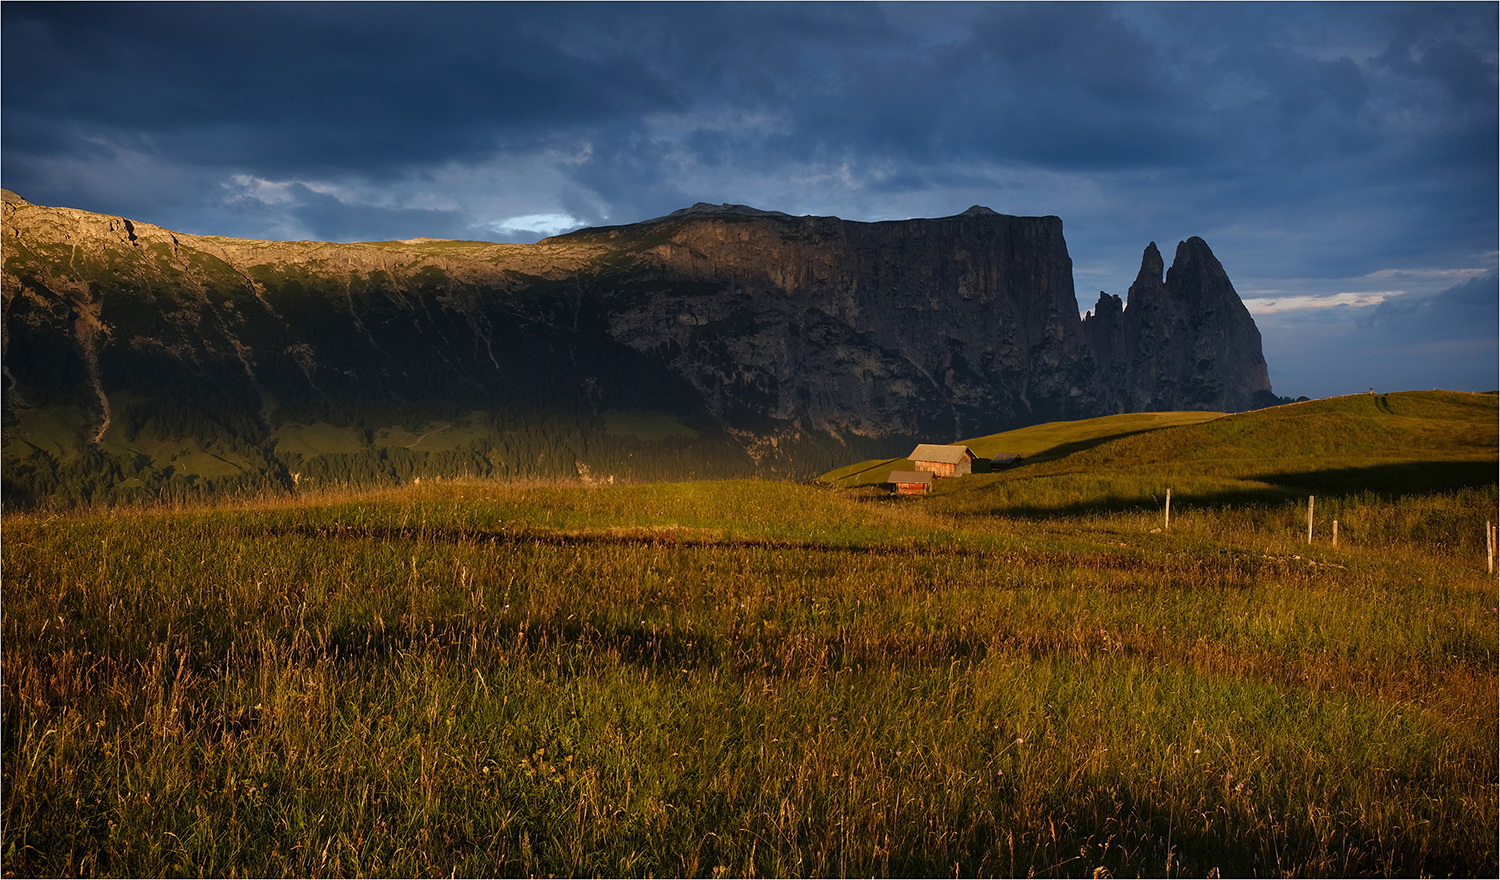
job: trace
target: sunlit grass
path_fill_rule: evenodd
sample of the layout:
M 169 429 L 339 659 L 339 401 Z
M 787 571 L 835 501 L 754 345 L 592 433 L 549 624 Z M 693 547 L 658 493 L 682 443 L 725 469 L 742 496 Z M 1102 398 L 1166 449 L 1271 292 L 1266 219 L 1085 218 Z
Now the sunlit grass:
M 749 875 L 1126 874 L 1484 874 L 1496 868 L 1496 591 L 1484 568 L 1482 524 L 1496 506 L 1493 486 L 1393 498 L 1376 493 L 1338 498 L 1342 543 L 1305 544 L 1305 498 L 1195 504 L 1188 489 L 1168 531 L 1141 478 L 1058 474 L 1054 481 L 953 481 L 936 497 L 914 500 L 759 481 L 601 487 L 457 484 L 168 510 L 5 518 L 4 527 L 4 848 L 6 871 L 24 875 L 608 874 Z
M 1438 391 L 1340 397 L 1229 415 L 1194 412 L 1127 414 L 1079 421 L 1052 423 L 959 442 L 970 446 L 983 461 L 1001 451 L 1023 455 L 1022 466 L 991 478 L 1022 481 L 1065 474 L 1098 475 L 1113 482 L 1145 480 L 1160 492 L 1184 479 L 1210 482 L 1219 490 L 1260 491 L 1273 487 L 1290 491 L 1381 487 L 1404 494 L 1469 484 L 1468 474 L 1454 480 L 1452 466 L 1480 465 L 1495 473 L 1496 395 Z M 882 485 L 892 469 L 911 469 L 909 459 L 857 463 L 824 474 L 819 481 L 842 488 Z M 1363 468 L 1382 468 L 1377 476 L 1350 471 Z M 1064 493 L 1088 500 L 1066 488 Z
M 1229 417 L 1097 442 L 1075 437 L 1070 454 L 1005 473 L 945 481 L 926 499 L 753 480 L 583 487 L 575 483 L 448 483 L 62 515 L 7 516 L 3 523 L 3 856 L 7 873 L 143 875 L 557 874 L 678 875 L 1166 875 L 1490 875 L 1497 869 L 1497 588 L 1485 560 L 1484 522 L 1496 520 L 1494 395 L 1395 395 L 1330 403 L 1331 426 L 1285 421 L 1294 407 L 1248 422 Z M 1313 543 L 1306 541 L 1306 494 L 1317 495 Z

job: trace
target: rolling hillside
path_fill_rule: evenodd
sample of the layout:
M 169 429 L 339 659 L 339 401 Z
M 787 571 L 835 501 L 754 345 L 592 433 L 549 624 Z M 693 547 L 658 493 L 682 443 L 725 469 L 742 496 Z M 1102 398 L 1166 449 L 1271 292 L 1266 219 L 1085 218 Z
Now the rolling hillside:
M 1018 454 L 1029 464 L 1051 461 L 1120 437 L 1177 426 L 1195 424 L 1221 417 L 1223 413 L 1207 412 L 1170 412 L 1123 414 L 1076 421 L 1052 422 L 956 442 L 970 447 L 980 459 L 988 459 L 999 453 L 1006 452 Z M 842 488 L 854 488 L 884 483 L 886 474 L 891 470 L 911 469 L 914 465 L 910 458 L 866 460 L 831 471 L 818 478 L 819 482 Z
M 1046 477 L 1193 489 L 1201 494 L 1258 495 L 1372 492 L 1403 494 L 1495 483 L 1500 445 L 1496 395 L 1437 391 L 1417 391 L 1377 395 L 1356 395 L 1298 403 L 1240 414 L 1184 413 L 1138 414 L 1043 425 L 962 441 L 983 458 L 1004 451 L 1022 454 L 1023 462 L 1009 471 L 938 482 L 937 494 L 987 492 Z M 908 459 L 863 462 L 824 474 L 819 481 L 843 488 L 879 486 L 891 470 L 912 467 Z

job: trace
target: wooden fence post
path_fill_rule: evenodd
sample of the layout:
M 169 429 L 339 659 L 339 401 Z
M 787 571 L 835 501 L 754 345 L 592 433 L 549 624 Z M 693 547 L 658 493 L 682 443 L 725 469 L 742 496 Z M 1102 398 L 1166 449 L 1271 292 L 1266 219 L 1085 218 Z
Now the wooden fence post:
M 1314 496 L 1310 495 L 1308 500 L 1307 519 L 1307 543 L 1312 545 L 1313 535 L 1314 513 Z
M 1332 523 L 1332 546 L 1337 547 L 1338 537 L 1338 522 L 1335 518 Z
M 1486 553 L 1487 569 L 1487 573 L 1494 573 L 1494 568 L 1496 533 L 1496 528 L 1488 519 L 1486 522 L 1486 539 L 1487 549 Z
M 1164 524 L 1164 531 L 1170 528 L 1170 523 L 1171 490 L 1169 487 L 1166 491 L 1165 513 Z

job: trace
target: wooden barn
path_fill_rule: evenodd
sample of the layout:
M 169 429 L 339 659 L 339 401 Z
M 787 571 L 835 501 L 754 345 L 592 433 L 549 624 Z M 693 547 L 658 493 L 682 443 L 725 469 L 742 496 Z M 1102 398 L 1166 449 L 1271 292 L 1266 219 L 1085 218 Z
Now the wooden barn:
M 931 471 L 936 477 L 953 477 L 972 473 L 976 456 L 967 446 L 955 445 L 919 444 L 909 456 L 918 471 Z
M 1020 460 L 1020 456 L 1015 453 L 1002 452 L 993 456 L 991 460 L 991 471 L 1004 470 L 1013 467 L 1018 464 Z
M 934 476 L 931 471 L 892 471 L 888 480 L 894 487 L 894 494 L 901 495 L 928 494 L 932 487 Z

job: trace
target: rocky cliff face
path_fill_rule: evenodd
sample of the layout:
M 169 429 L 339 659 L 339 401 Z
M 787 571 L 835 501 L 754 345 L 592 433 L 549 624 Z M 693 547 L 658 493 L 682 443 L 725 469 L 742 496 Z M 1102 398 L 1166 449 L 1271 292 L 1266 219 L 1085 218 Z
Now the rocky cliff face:
M 1259 332 L 1219 261 L 1201 238 L 1193 237 L 1179 244 L 1171 267 L 1163 278 L 1163 259 L 1154 242 L 1146 248 L 1138 275 L 1128 293 L 1128 305 L 1122 309 L 1120 299 L 1102 292 L 1096 307 L 1083 323 L 1111 399 L 1123 411 L 1205 410 L 1240 411 L 1278 403 L 1271 389 Z
M 640 352 L 659 352 L 671 369 L 699 390 L 716 414 L 749 427 L 775 424 L 802 431 L 869 437 L 960 436 L 1056 418 L 1080 418 L 1094 414 L 1102 403 L 1087 345 L 1080 332 L 1068 253 L 1058 217 L 1011 218 L 980 207 L 944 219 L 862 223 L 822 217 L 797 218 L 730 206 L 700 206 L 632 227 L 581 231 L 548 242 L 606 243 L 623 237 L 661 243 L 637 252 L 632 270 L 631 296 L 618 294 L 619 276 L 599 277 L 594 293 L 610 312 L 610 335 Z
M 915 440 L 951 440 L 1042 421 L 1146 409 L 1245 409 L 1271 397 L 1257 331 L 1217 261 L 1199 238 L 1183 243 L 1165 279 L 1153 244 L 1126 307 L 1107 295 L 1086 322 L 1078 318 L 1069 256 L 1058 217 L 1008 217 L 977 206 L 955 217 L 870 223 L 702 204 L 644 223 L 574 232 L 532 246 L 424 240 L 354 244 L 244 241 L 186 235 L 122 218 L 31 205 L 7 192 L 3 203 L 4 389 L 7 464 L 35 453 L 66 461 L 69 443 L 124 456 L 166 474 L 162 438 L 192 437 L 196 453 L 293 478 L 319 444 L 290 438 L 291 426 L 322 425 L 362 432 L 365 456 L 398 424 L 416 434 L 469 438 L 468 468 L 523 475 L 534 457 L 566 472 L 598 472 L 601 459 L 629 472 L 648 452 L 626 441 L 669 436 L 673 462 L 696 461 L 683 475 L 758 469 L 790 473 L 897 449 Z M 567 442 L 534 426 L 571 419 Z M 528 441 L 495 439 L 520 425 Z

